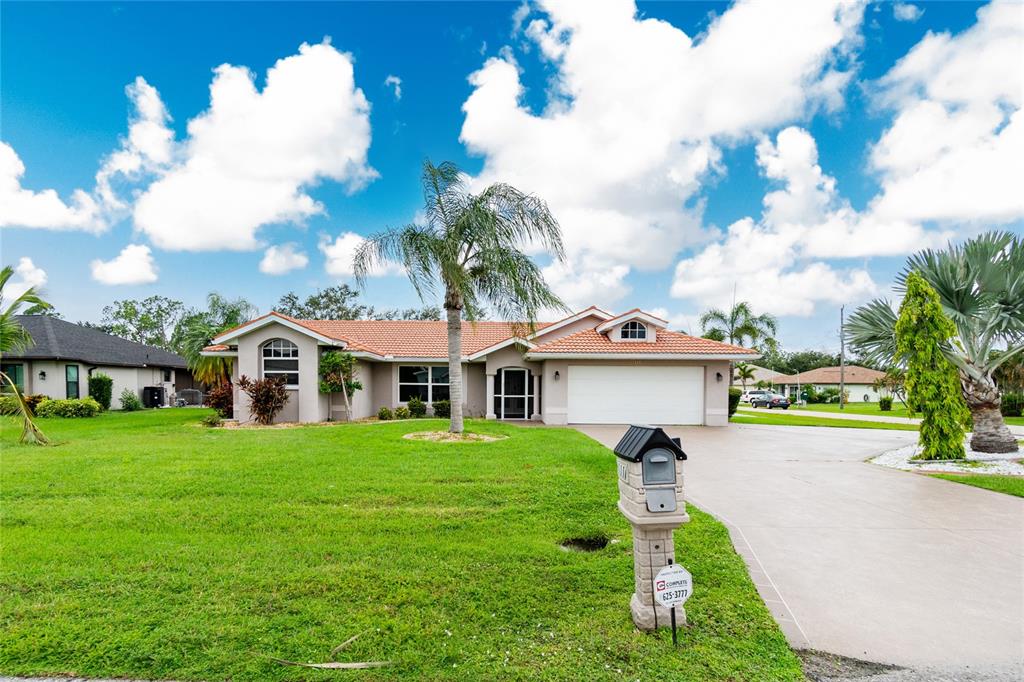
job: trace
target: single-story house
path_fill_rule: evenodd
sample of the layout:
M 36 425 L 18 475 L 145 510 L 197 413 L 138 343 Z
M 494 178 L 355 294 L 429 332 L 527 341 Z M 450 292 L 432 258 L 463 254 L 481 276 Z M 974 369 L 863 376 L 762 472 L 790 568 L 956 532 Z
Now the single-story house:
M 2 369 L 25 394 L 41 394 L 56 399 L 84 397 L 88 395 L 88 377 L 95 373 L 102 373 L 112 377 L 112 408 L 119 408 L 118 398 L 126 387 L 142 398 L 144 388 L 157 387 L 163 390 L 163 404 L 168 404 L 175 389 L 175 381 L 191 377 L 183 357 L 157 347 L 130 341 L 98 330 L 44 315 L 22 315 L 15 318 L 32 336 L 34 344 L 20 354 L 5 354 L 2 359 Z
M 616 316 L 593 306 L 556 322 L 536 324 L 532 332 L 520 324 L 493 321 L 463 322 L 462 357 L 465 414 L 493 419 L 538 420 L 550 424 L 585 423 L 630 423 L 724 425 L 728 422 L 729 361 L 755 360 L 759 354 L 747 349 L 668 330 L 666 321 L 637 309 Z M 203 354 L 235 358 L 233 377 L 285 376 L 290 399 L 278 419 L 284 421 L 312 422 L 345 418 L 343 396 L 319 393 L 319 356 L 324 350 L 341 349 L 357 358 L 357 378 L 364 387 L 352 397 L 352 418 L 374 416 L 381 407 L 397 408 L 416 395 L 428 404 L 449 398 L 446 321 L 303 320 L 272 312 L 219 335 Z M 246 395 L 235 388 L 235 418 L 244 422 L 252 420 Z
M 782 377 L 782 374 L 773 370 L 749 363 L 746 364 L 754 370 L 754 378 L 746 380 L 746 386 L 747 390 L 754 389 L 759 382 L 764 381 L 769 383 L 773 383 L 777 377 Z M 737 376 L 733 383 L 733 387 L 743 389 L 743 383 Z
M 798 386 L 802 390 L 803 386 L 812 385 L 819 390 L 827 388 L 840 389 L 840 367 L 822 367 L 791 376 L 779 375 L 772 380 L 780 392 L 794 399 L 799 399 Z M 849 402 L 877 402 L 880 398 L 889 394 L 887 390 L 876 391 L 873 386 L 874 381 L 885 376 L 884 372 L 856 365 L 845 365 L 843 381 Z

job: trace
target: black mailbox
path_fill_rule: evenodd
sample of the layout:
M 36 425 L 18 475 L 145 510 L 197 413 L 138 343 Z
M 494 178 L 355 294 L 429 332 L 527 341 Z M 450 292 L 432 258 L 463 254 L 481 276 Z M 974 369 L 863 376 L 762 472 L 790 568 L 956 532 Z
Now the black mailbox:
M 614 449 L 616 456 L 634 463 L 644 461 L 644 455 L 650 451 L 656 449 L 666 450 L 674 459 L 687 460 L 687 454 L 682 450 L 680 439 L 670 437 L 659 427 L 643 425 L 631 425 Z

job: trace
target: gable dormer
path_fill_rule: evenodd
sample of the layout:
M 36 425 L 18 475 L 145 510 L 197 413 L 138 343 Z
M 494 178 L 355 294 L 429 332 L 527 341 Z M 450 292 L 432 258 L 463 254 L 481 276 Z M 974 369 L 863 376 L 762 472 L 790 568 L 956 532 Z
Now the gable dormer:
M 638 309 L 635 309 L 605 321 L 596 327 L 596 331 L 606 335 L 611 342 L 645 343 L 655 343 L 658 330 L 662 330 L 667 328 L 669 322 Z

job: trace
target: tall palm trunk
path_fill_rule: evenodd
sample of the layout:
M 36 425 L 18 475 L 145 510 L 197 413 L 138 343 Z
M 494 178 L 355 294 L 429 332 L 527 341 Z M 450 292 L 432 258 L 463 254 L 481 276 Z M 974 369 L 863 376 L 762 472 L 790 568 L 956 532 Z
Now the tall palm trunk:
M 966 403 L 971 413 L 973 421 L 973 431 L 970 443 L 972 450 L 989 453 L 1004 453 L 1015 452 L 1019 449 L 1016 439 L 1007 427 L 1000 411 L 1000 393 L 994 382 L 987 376 L 983 381 L 961 373 L 961 382 Z
M 448 349 L 450 394 L 450 423 L 449 432 L 458 434 L 463 433 L 463 388 L 461 358 L 461 341 L 462 321 L 461 306 L 455 301 L 446 300 L 445 308 L 447 315 Z

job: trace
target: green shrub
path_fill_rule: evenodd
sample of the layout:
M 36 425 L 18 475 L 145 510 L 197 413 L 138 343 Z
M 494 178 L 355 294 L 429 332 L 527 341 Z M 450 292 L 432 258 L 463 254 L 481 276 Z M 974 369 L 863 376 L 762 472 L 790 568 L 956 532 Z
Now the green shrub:
M 377 416 L 379 420 L 384 421 L 391 420 L 394 418 L 394 414 L 390 408 L 383 406 L 378 411 Z
M 43 400 L 35 410 L 36 416 L 41 417 L 85 418 L 94 417 L 102 411 L 100 404 L 91 397 L 79 399 Z
M 733 416 L 737 410 L 743 391 L 739 388 L 734 388 L 730 387 L 728 393 L 728 411 L 729 417 Z
M 451 414 L 451 404 L 449 400 L 440 400 L 432 402 L 434 416 L 440 418 L 449 418 Z
M 31 394 L 22 396 L 28 406 L 33 412 L 34 414 L 40 403 L 50 398 L 43 394 Z
M 409 412 L 413 418 L 420 418 L 426 416 L 426 405 L 418 396 L 413 396 L 407 403 Z
M 395 418 L 400 420 L 412 418 L 410 411 L 407 407 L 401 406 L 394 409 L 394 414 Z
M 14 415 L 18 413 L 18 403 L 16 399 L 13 395 L 2 395 L 0 398 L 0 415 Z
M 112 394 L 113 381 L 111 377 L 102 373 L 96 373 L 88 377 L 88 390 L 89 396 L 96 400 L 104 411 L 110 409 Z
M 254 380 L 243 374 L 238 381 L 238 387 L 249 396 L 249 408 L 257 424 L 266 425 L 272 424 L 276 416 L 285 406 L 289 397 L 286 388 L 286 379 L 282 376 L 277 376 Z
M 1019 417 L 1024 416 L 1024 393 L 1006 393 L 1002 395 L 1000 409 L 1003 416 L 1010 417 Z
M 143 405 L 136 391 L 125 387 L 120 396 L 119 399 L 122 411 L 137 411 L 143 409 Z
M 880 411 L 892 411 L 893 399 L 890 397 L 881 397 L 879 400 L 879 407 Z
M 219 427 L 223 425 L 223 420 L 218 414 L 214 414 L 205 416 L 201 421 L 201 425 L 211 428 Z

